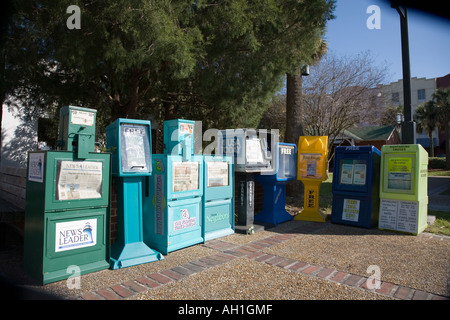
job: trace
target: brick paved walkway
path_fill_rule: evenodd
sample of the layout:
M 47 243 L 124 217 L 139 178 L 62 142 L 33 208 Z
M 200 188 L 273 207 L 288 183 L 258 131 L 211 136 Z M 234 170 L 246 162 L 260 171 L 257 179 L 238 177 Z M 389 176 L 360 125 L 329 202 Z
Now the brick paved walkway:
M 378 289 L 369 289 L 367 285 L 368 278 L 323 266 L 312 265 L 304 262 L 262 252 L 263 249 L 293 238 L 304 232 L 313 232 L 323 228 L 323 224 L 308 224 L 284 233 L 274 235 L 242 245 L 233 244 L 220 239 L 216 239 L 208 241 L 202 245 L 217 251 L 215 254 L 197 259 L 187 263 L 118 284 L 83 294 L 77 299 L 90 300 L 118 300 L 128 298 L 143 292 L 152 290 L 165 284 L 178 281 L 193 274 L 200 273 L 204 270 L 225 264 L 239 257 L 243 257 L 279 268 L 309 276 L 323 279 L 363 290 L 367 290 L 398 299 L 407 300 L 449 300 L 450 298 L 383 281 Z M 422 234 L 418 236 L 430 237 L 449 242 L 450 238 L 426 234 Z

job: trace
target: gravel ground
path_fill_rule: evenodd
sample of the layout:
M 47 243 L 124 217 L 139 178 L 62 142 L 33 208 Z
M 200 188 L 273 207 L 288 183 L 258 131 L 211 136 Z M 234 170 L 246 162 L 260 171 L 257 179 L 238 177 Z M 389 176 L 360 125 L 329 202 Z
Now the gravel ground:
M 344 285 L 306 276 L 280 268 L 274 267 L 245 258 L 239 258 L 219 267 L 211 268 L 178 281 L 138 295 L 132 298 L 139 300 L 161 300 L 178 299 L 201 300 L 205 299 L 212 300 L 314 300 L 318 299 L 341 300 L 369 300 L 388 299 L 387 297 L 360 289 L 350 288 Z
M 280 234 L 295 234 L 295 237 L 262 249 L 263 252 L 315 265 L 322 266 L 357 275 L 368 277 L 367 268 L 371 265 L 379 265 L 381 273 L 381 280 L 395 284 L 445 296 L 450 294 L 449 278 L 450 264 L 450 241 L 433 239 L 425 236 L 411 236 L 373 229 L 368 230 L 349 226 L 326 223 L 313 225 L 320 227 L 300 232 L 298 228 L 312 223 L 300 221 L 290 221 L 274 228 L 251 235 L 235 234 L 220 238 L 220 241 L 239 246 Z M 301 299 L 354 300 L 387 299 L 387 297 L 373 292 L 302 274 L 243 257 L 229 261 L 222 265 L 209 268 L 185 278 L 133 296 L 132 299 L 219 299 L 234 300 L 247 299 L 284 300 Z M 140 278 L 146 275 L 175 267 L 200 258 L 216 254 L 218 250 L 200 244 L 169 253 L 164 260 L 116 270 L 104 270 L 81 276 L 81 290 L 68 290 L 65 280 L 39 287 L 47 292 L 70 298 L 78 297 L 82 294 Z M 21 271 L 22 267 L 22 248 L 18 246 L 13 250 L 0 252 L 0 271 L 9 277 L 11 281 L 34 288 Z
M 299 234 L 294 238 L 264 249 L 263 252 L 305 262 L 309 264 L 323 266 L 366 277 L 370 275 L 366 269 L 371 265 L 380 266 L 381 280 L 399 285 L 446 296 L 450 294 L 450 241 L 443 241 L 420 236 L 412 236 L 373 229 L 369 230 L 342 225 L 336 225 L 328 222 L 323 228 L 310 234 Z M 251 260 L 241 258 L 228 263 L 223 266 L 209 269 L 180 281 L 134 297 L 138 299 L 304 299 L 353 299 L 386 299 L 387 297 L 370 292 L 341 285 L 336 283 L 291 272 L 280 268 L 276 268 Z M 234 234 L 220 239 L 237 245 L 242 245 L 269 237 L 280 232 L 287 232 L 304 222 L 291 221 L 269 230 L 250 235 Z
M 379 265 L 381 273 L 381 280 L 417 289 L 442 295 L 448 295 L 450 291 L 449 283 L 450 259 L 450 241 L 441 241 L 420 236 L 396 234 L 375 229 L 367 230 L 343 225 L 327 224 L 326 227 L 313 234 L 305 234 L 263 250 L 264 252 L 306 262 L 310 264 L 325 266 L 346 272 L 366 277 L 371 275 L 365 272 L 370 265 Z

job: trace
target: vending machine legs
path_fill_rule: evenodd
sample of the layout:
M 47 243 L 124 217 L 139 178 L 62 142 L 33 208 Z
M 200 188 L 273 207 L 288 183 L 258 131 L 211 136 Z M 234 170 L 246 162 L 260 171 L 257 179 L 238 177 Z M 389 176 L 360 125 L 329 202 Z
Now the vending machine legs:
M 239 233 L 251 233 L 264 230 L 264 226 L 254 223 L 254 204 L 255 188 L 254 173 L 235 172 L 235 177 L 237 185 L 237 198 L 236 202 L 237 208 L 237 222 L 235 226 L 235 231 Z
M 307 181 L 304 185 L 304 206 L 303 210 L 298 213 L 298 214 L 294 216 L 294 220 L 306 221 L 321 222 L 326 222 L 326 215 L 319 207 L 319 194 L 320 186 L 322 181 Z
M 112 245 L 110 263 L 111 269 L 117 269 L 164 259 L 162 254 L 148 247 L 143 241 L 143 220 L 142 205 L 143 185 L 142 181 L 143 177 L 116 177 L 117 192 L 118 220 L 123 223 L 118 224 L 118 233 L 116 242 Z
M 143 198 L 149 193 L 148 180 L 152 173 L 151 122 L 147 120 L 129 119 L 119 118 L 106 128 L 107 146 L 112 153 L 112 174 L 116 183 L 117 197 L 117 239 L 111 248 L 110 269 L 122 268 L 164 259 L 161 253 L 151 249 L 144 243 L 143 230 Z

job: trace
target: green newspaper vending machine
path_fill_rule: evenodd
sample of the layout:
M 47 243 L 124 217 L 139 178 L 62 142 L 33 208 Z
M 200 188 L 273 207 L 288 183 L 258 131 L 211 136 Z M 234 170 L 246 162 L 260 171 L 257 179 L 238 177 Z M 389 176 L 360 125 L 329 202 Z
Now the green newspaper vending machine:
M 379 229 L 383 229 L 397 231 L 419 235 L 427 226 L 427 207 L 428 203 L 427 186 L 427 178 L 428 154 L 424 148 L 418 144 L 412 145 L 386 145 L 382 147 L 381 152 L 380 181 L 380 194 Z
M 78 267 L 81 274 L 109 268 L 109 227 L 110 153 L 94 153 L 95 134 L 95 120 L 96 110 L 70 106 L 62 108 L 60 121 L 67 121 L 66 134 L 60 135 L 63 140 L 59 143 L 65 150 L 57 151 L 34 151 L 28 153 L 24 243 L 24 268 L 40 285 L 68 278 L 72 275 L 73 266 Z

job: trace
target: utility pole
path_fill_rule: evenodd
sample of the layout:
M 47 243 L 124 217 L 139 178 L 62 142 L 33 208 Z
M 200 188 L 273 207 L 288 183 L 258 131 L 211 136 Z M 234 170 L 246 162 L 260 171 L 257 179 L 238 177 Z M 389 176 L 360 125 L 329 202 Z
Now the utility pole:
M 405 120 L 402 124 L 402 144 L 416 144 L 416 124 L 413 120 L 412 116 L 411 95 L 411 82 L 410 63 L 409 50 L 408 27 L 407 10 L 406 6 L 401 4 L 397 1 L 391 0 L 391 7 L 396 9 L 400 16 L 401 38 L 402 54 L 403 76 L 404 113 Z

